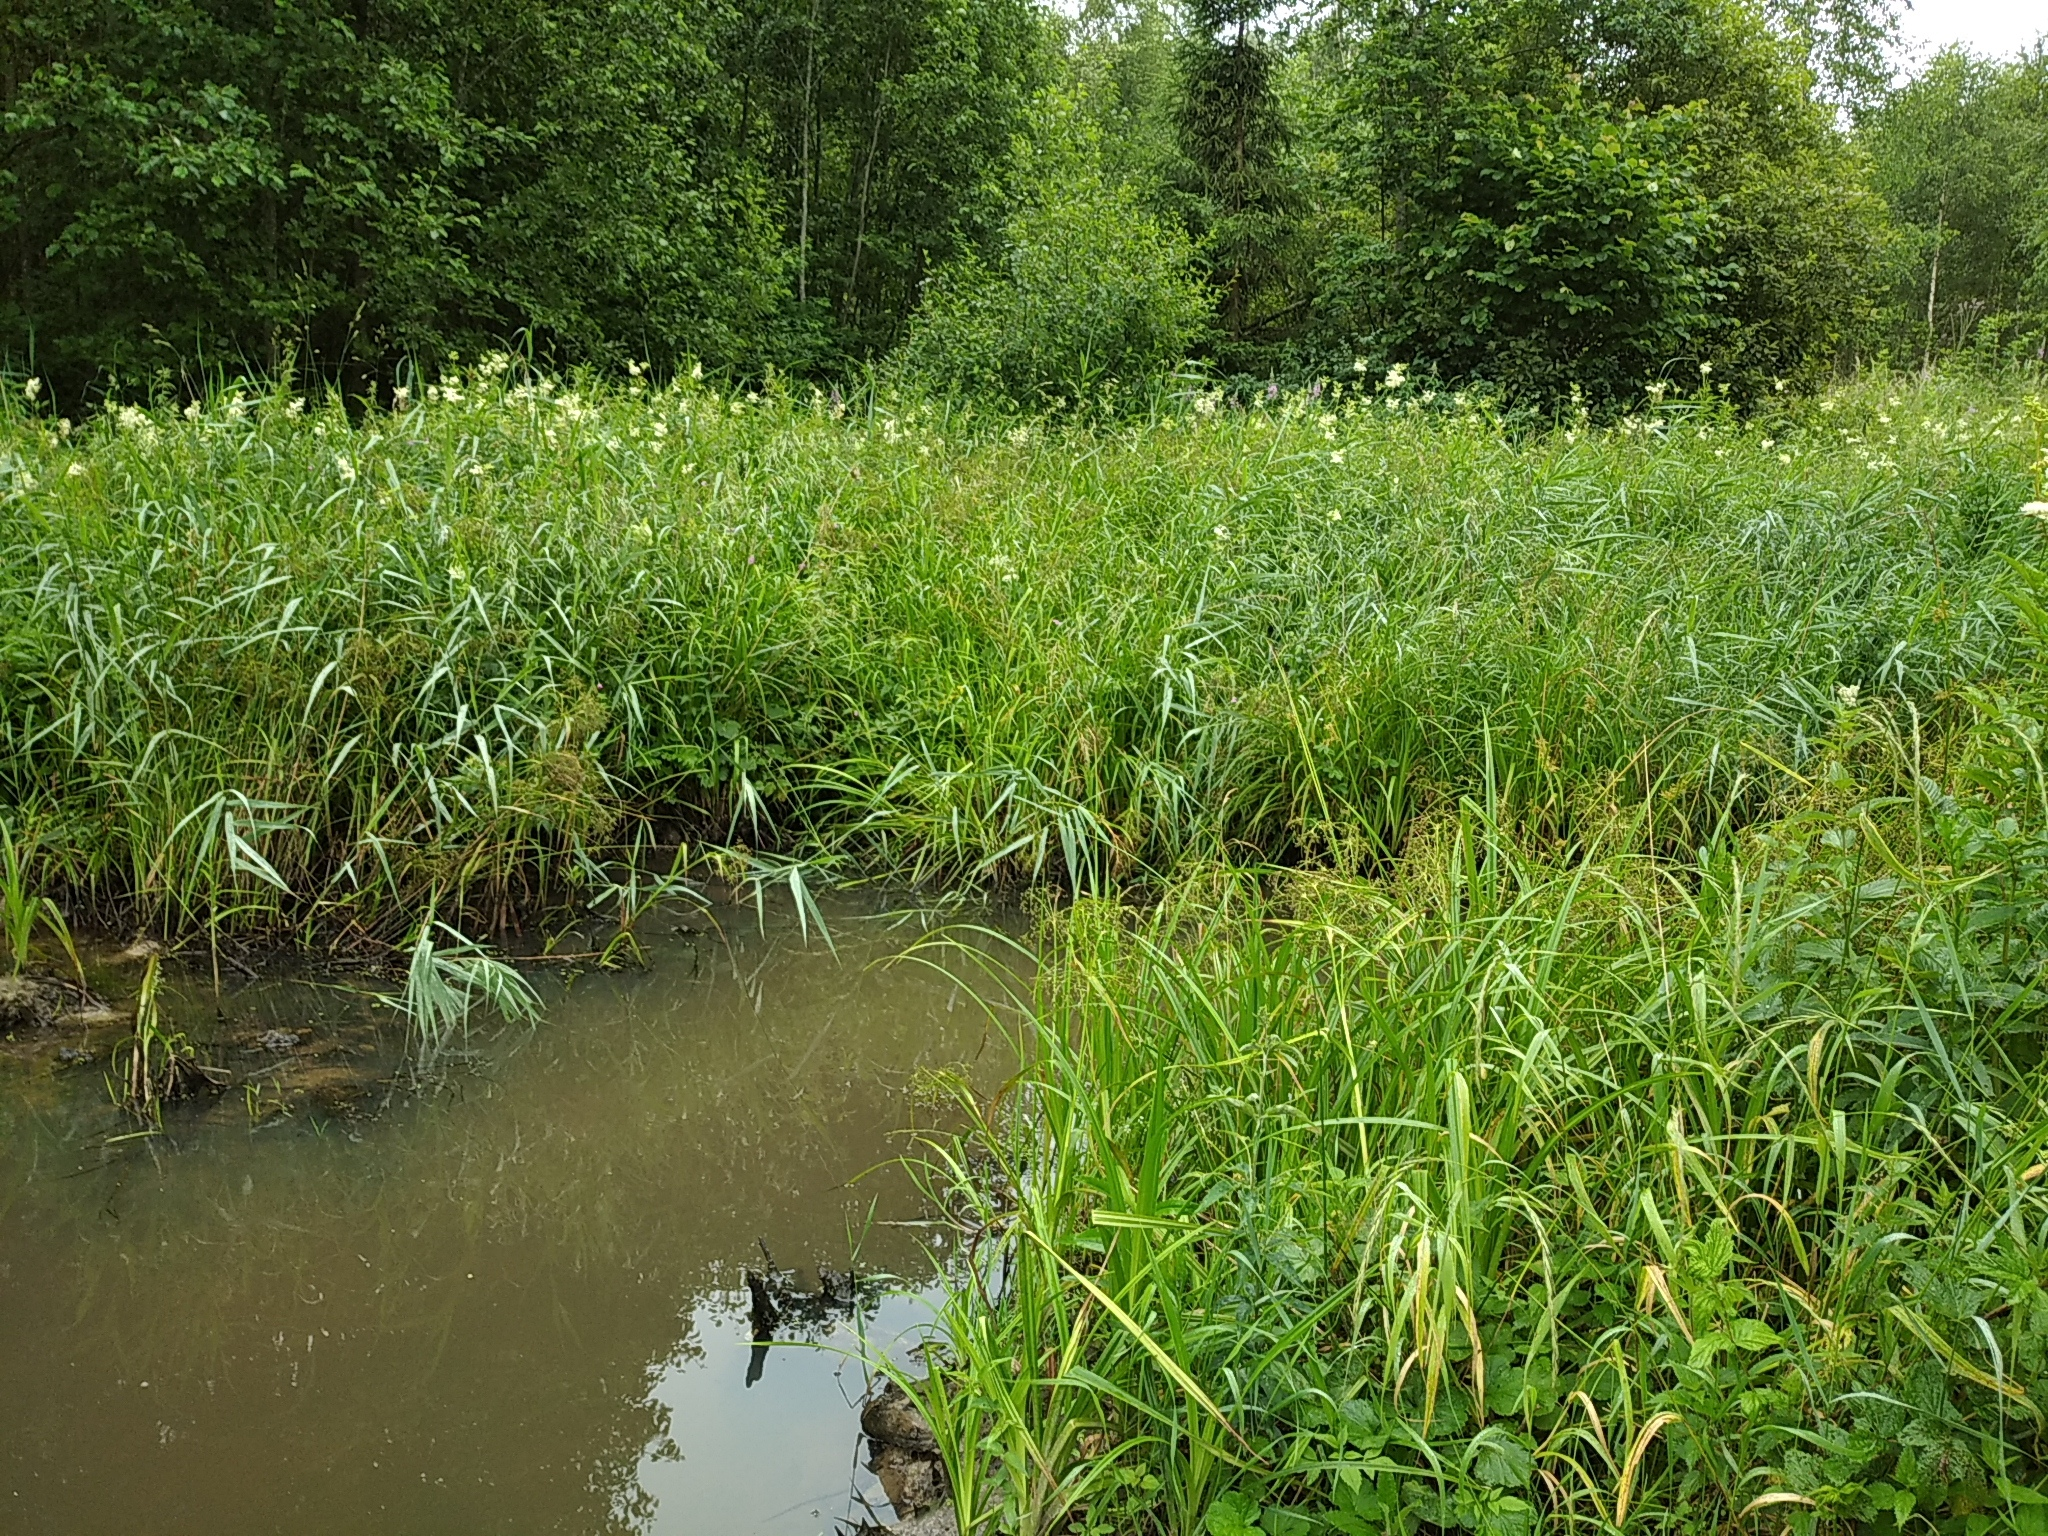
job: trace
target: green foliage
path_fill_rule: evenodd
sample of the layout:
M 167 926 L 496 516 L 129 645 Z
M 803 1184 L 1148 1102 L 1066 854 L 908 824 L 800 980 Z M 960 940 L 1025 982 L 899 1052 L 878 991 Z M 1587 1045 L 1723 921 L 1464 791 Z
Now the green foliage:
M 1331 348 L 1429 363 L 1455 378 L 1482 377 L 1540 401 L 1576 384 L 1590 398 L 1613 401 L 1655 374 L 1706 360 L 1743 393 L 1826 368 L 1859 338 L 1882 248 L 1881 208 L 1862 186 L 1860 168 L 1814 95 L 1796 44 L 1742 0 L 1677 0 L 1593 8 L 1550 0 L 1496 0 L 1460 8 L 1390 2 L 1375 9 L 1362 39 L 1341 54 L 1350 119 L 1335 122 L 1350 207 L 1326 264 L 1320 303 Z
M 415 931 L 411 945 L 405 988 L 389 1004 L 403 1012 L 414 1035 L 421 1063 L 428 1066 L 458 1037 L 466 1038 L 471 1015 L 480 999 L 512 1022 L 530 1022 L 540 1015 L 539 997 L 519 973 L 445 923 L 436 920 L 431 902 Z
M 685 365 L 694 358 L 742 370 L 855 356 L 897 337 L 925 270 L 993 234 L 1007 209 L 1001 172 L 1041 65 L 1043 31 L 1027 0 L 964 7 L 919 0 L 747 12 L 719 0 L 483 4 L 394 0 L 370 10 L 332 0 L 296 0 L 260 11 L 151 2 L 97 9 L 35 0 L 0 20 L 9 57 L 0 105 L 0 353 L 38 369 L 70 400 L 107 370 L 132 378 L 168 369 L 190 395 L 210 373 L 252 370 L 387 385 L 398 362 L 497 345 L 522 332 L 538 354 L 564 360 Z
M 1098 164 L 1093 143 L 1086 137 L 1045 154 L 1035 175 L 1037 198 L 1011 217 L 994 264 L 970 254 L 931 282 L 901 357 L 908 372 L 941 388 L 998 394 L 1028 406 L 1091 399 L 1111 384 L 1146 385 L 1183 361 L 1205 318 L 1209 298 L 1192 272 L 1193 251 L 1185 235 L 1149 214 L 1135 188 L 1108 182 Z
M 1876 180 L 1905 236 L 1894 297 L 1896 340 L 1902 351 L 1923 360 L 1976 343 L 1993 354 L 2007 348 L 2040 357 L 2048 341 L 2048 52 L 1998 64 L 1950 49 L 1870 115 L 1863 128 Z
M 2048 1394 L 2048 1032 L 2039 985 L 2048 911 L 2048 793 L 2037 746 L 2048 725 L 2047 631 L 2036 626 L 2028 663 L 1941 736 L 1845 688 L 1807 774 L 1745 831 L 1719 826 L 1679 859 L 1645 853 L 1638 811 L 1548 856 L 1496 789 L 1460 801 L 1376 880 L 1339 869 L 1189 869 L 1160 900 L 1134 907 L 1092 901 L 1048 919 L 1022 1081 L 992 1106 L 963 1093 L 968 1135 L 934 1141 L 927 1167 L 1003 1288 L 956 1287 L 935 1340 L 951 1462 L 985 1465 L 962 1529 L 1205 1532 L 1210 1536 L 1725 1529 L 1759 1513 L 1794 1530 L 2038 1532 L 2048 1495 L 2041 1431 Z M 2012 598 L 2036 611 L 2048 578 L 2021 564 Z
M 1361 342 L 1384 355 L 1423 360 L 1455 378 L 1483 377 L 1518 396 L 1556 398 L 1576 387 L 1601 407 L 1626 398 L 1699 346 L 1721 278 L 1711 262 L 1712 205 L 1699 189 L 1690 144 L 1691 122 L 1682 111 L 1611 111 L 1570 85 L 1556 102 L 1476 97 L 1448 106 L 1399 146 L 1387 134 L 1388 180 L 1399 185 L 1399 232 L 1365 240 L 1329 270 L 1363 302 Z M 1389 103 L 1386 121 L 1398 119 L 1404 109 Z M 1371 87 L 1392 96 L 1392 81 Z
M 1261 359 L 1258 343 L 1271 341 L 1276 324 L 1289 310 L 1290 249 L 1296 242 L 1300 195 L 1290 174 L 1290 133 L 1274 78 L 1280 62 L 1277 50 L 1259 28 L 1273 0 L 1195 0 L 1188 8 L 1180 49 L 1181 101 L 1178 128 L 1192 223 L 1209 265 L 1219 329 L 1220 360 L 1227 371 L 1255 367 Z
M 69 433 L 10 386 L 0 424 L 0 809 L 24 858 L 23 884 L 85 919 L 187 933 L 333 928 L 406 942 L 426 901 L 469 934 L 657 833 L 753 849 L 763 881 L 856 871 L 950 884 L 1050 881 L 1094 891 L 1224 845 L 1284 861 L 1341 844 L 1368 865 L 1391 858 L 1423 821 L 1494 779 L 1563 846 L 1621 806 L 1647 807 L 1662 849 L 1696 848 L 1724 814 L 1757 815 L 1763 789 L 1733 774 L 1752 747 L 1805 774 L 1847 684 L 1942 715 L 1959 684 L 2007 665 L 2009 623 L 1991 584 L 2038 540 L 2035 429 L 1995 386 L 1882 381 L 1743 423 L 1704 400 L 1645 402 L 1618 424 L 1516 439 L 1471 399 L 1347 383 L 1236 409 L 1208 391 L 1139 414 L 1048 424 L 901 397 L 728 392 L 707 384 L 568 386 L 494 358 L 353 424 L 339 406 L 229 392 L 193 412 L 130 407 Z

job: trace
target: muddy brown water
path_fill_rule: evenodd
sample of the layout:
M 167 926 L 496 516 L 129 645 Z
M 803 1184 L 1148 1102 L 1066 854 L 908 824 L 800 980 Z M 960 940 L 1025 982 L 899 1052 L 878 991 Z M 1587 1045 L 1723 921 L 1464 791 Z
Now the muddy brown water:
M 906 1129 L 942 1118 L 928 1074 L 955 1069 L 992 1088 L 1010 1060 L 1003 1036 L 966 986 L 920 963 L 880 964 L 917 941 L 918 927 L 869 904 L 828 909 L 837 956 L 772 912 L 764 933 L 750 911 L 645 924 L 653 962 L 645 972 L 538 978 L 548 1012 L 537 1028 L 494 1031 L 432 1086 L 406 1087 L 395 1022 L 330 980 L 247 983 L 216 1004 L 209 979 L 182 977 L 177 1015 L 237 1069 L 238 1086 L 207 1104 L 174 1108 L 160 1136 L 126 1141 L 103 1084 L 104 1059 L 56 1066 L 54 1052 L 0 1073 L 0 1391 L 12 1423 L 0 1443 L 0 1530 L 12 1532 L 508 1532 L 815 1533 L 890 1511 L 856 1452 L 861 1348 L 905 1350 L 928 1317 L 944 1235 L 899 1167 Z M 775 1265 L 788 1343 L 753 1349 L 744 1271 L 768 1266 Z

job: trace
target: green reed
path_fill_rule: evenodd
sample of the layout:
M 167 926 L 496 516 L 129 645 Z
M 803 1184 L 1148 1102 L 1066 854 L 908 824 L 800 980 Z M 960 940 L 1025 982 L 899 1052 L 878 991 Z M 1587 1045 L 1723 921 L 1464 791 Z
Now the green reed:
M 933 1191 L 958 1213 L 973 1255 L 940 1319 L 928 1400 L 963 1502 L 962 1531 L 1308 1533 L 1777 1530 L 2036 1534 L 2048 1523 L 2048 1035 L 2041 960 L 2048 935 L 2047 578 L 2021 566 L 2014 595 L 2037 631 L 2004 683 L 1970 692 L 1968 715 L 1936 752 L 1908 709 L 1844 692 L 1772 818 L 1719 826 L 1684 858 L 1663 857 L 1642 837 L 1654 806 L 1629 807 L 1606 835 L 1560 850 L 1535 806 L 1504 788 L 1437 807 L 1378 878 L 1330 862 L 1291 871 L 1195 868 L 1143 909 L 1091 899 L 1050 920 L 1025 1073 L 993 1104 L 960 1094 L 973 1129 L 930 1148 Z
M 1693 848 L 1720 818 L 1764 815 L 1825 734 L 1839 685 L 1947 717 L 1957 684 L 2005 665 L 2013 615 L 1994 587 L 2005 556 L 2034 550 L 2032 436 L 2018 385 L 1878 380 L 1742 421 L 1707 399 L 1655 401 L 1620 426 L 1515 434 L 1471 400 L 1348 389 L 1239 406 L 1196 392 L 1136 420 L 1026 422 L 928 402 L 722 392 L 700 383 L 621 389 L 527 377 L 495 358 L 386 412 L 227 388 L 190 410 L 127 408 L 70 430 L 7 393 L 0 423 L 0 804 L 35 861 L 32 880 L 77 911 L 172 932 L 297 929 L 402 939 L 431 891 L 467 926 L 491 925 L 652 833 L 831 874 L 1106 889 L 1204 854 L 1289 861 L 1338 848 L 1385 866 L 1421 820 L 1496 778 L 1531 834 L 1559 846 L 1636 808 L 1658 849 Z

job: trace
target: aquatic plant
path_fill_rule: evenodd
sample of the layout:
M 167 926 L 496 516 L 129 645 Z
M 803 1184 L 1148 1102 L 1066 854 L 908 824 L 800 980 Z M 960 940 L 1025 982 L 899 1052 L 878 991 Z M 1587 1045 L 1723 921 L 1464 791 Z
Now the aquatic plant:
M 448 924 L 437 919 L 431 902 L 411 941 L 405 989 L 385 1001 L 404 1015 L 413 1033 L 421 1064 L 430 1065 L 453 1040 L 467 1033 L 471 1015 L 480 1003 L 495 1009 L 508 1022 L 532 1022 L 541 1012 L 539 998 L 520 973 Z
M 203 1064 L 186 1033 L 165 1025 L 158 996 L 161 976 L 158 956 L 150 955 L 147 959 L 136 999 L 132 1032 L 113 1049 L 108 1087 L 114 1101 L 138 1119 L 153 1125 L 161 1124 L 163 1104 L 188 1095 L 203 1084 L 218 1086 L 227 1081 L 227 1073 Z
M 1842 685 L 1952 715 L 1955 685 L 2003 666 L 2013 620 L 1994 588 L 2003 556 L 2037 549 L 2031 427 L 2014 382 L 1875 378 L 1742 419 L 1711 397 L 1649 399 L 1614 427 L 1513 428 L 1473 401 L 1389 378 L 1242 402 L 1193 387 L 1138 419 L 1041 423 L 872 393 L 858 399 L 553 381 L 500 357 L 432 384 L 392 413 L 230 387 L 182 412 L 135 402 L 75 428 L 0 390 L 0 809 L 33 830 L 31 880 L 75 912 L 182 932 L 313 931 L 403 943 L 431 892 L 471 932 L 566 887 L 580 853 L 611 864 L 645 832 L 792 867 L 954 884 L 1053 881 L 1085 894 L 1220 851 L 1285 863 L 1337 847 L 1384 867 L 1426 818 L 1479 791 L 1483 763 L 1540 835 L 1563 847 L 1622 807 L 1646 807 L 1660 849 L 1695 848 L 1720 816 L 1763 816 L 1806 765 Z
M 1380 879 L 1336 867 L 1191 870 L 1156 904 L 1085 901 L 1051 922 L 1023 1078 L 993 1104 L 961 1092 L 972 1132 L 931 1145 L 933 1192 L 958 1212 L 974 1253 L 939 1321 L 927 1398 L 971 1531 L 1306 1533 L 1763 1530 L 2036 1533 L 2048 1527 L 2048 1026 L 2041 989 L 2048 920 L 2046 578 L 2017 568 L 2036 639 L 2013 676 L 1969 693 L 1968 719 L 1937 747 L 1911 712 L 1844 689 L 1779 814 L 1743 827 L 1724 817 L 1686 858 L 1660 856 L 1641 805 L 1574 849 L 1558 849 L 1527 802 L 1492 792 L 1440 809 Z

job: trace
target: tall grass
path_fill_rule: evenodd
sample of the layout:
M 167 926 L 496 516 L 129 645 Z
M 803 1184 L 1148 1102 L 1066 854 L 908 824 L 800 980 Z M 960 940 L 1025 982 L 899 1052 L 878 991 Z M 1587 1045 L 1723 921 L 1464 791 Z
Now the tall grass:
M 947 1452 L 967 1531 L 1305 1533 L 1762 1530 L 2034 1533 L 2048 1528 L 2048 1099 L 2042 961 L 2048 929 L 2048 678 L 2036 660 L 2002 688 L 1973 693 L 1968 721 L 1936 753 L 1907 708 L 1840 694 L 1778 816 L 1740 831 L 1724 821 L 1684 860 L 1645 850 L 1641 804 L 1608 837 L 1559 851 L 1537 804 L 1495 791 L 1440 806 L 1380 880 L 1335 869 L 1194 872 L 1143 910 L 1086 900 L 1051 924 L 1027 1072 L 993 1105 L 962 1094 L 975 1129 L 933 1148 L 935 1184 L 973 1235 L 976 1261 L 945 1309 L 926 1397 Z
M 1417 826 L 1492 781 L 1529 835 L 1556 847 L 1639 810 L 1651 846 L 1683 854 L 1719 821 L 1765 815 L 1827 735 L 1842 685 L 1950 718 L 1956 685 L 2004 666 L 2013 620 L 1994 588 L 2004 554 L 2033 550 L 2030 425 L 2016 390 L 1982 383 L 1872 381 L 1742 422 L 1707 399 L 1654 401 L 1621 425 L 1514 436 L 1474 402 L 1352 387 L 1235 407 L 1195 393 L 1136 421 L 1047 425 L 915 402 L 723 393 L 700 383 L 618 389 L 532 378 L 496 358 L 385 413 L 230 389 L 186 411 L 129 407 L 69 430 L 6 392 L 0 438 L 0 803 L 44 888 L 79 910 L 179 931 L 313 927 L 401 941 L 432 891 L 471 929 L 652 832 L 852 873 L 952 882 L 1053 880 L 1087 893 L 1203 855 L 1388 868 Z

